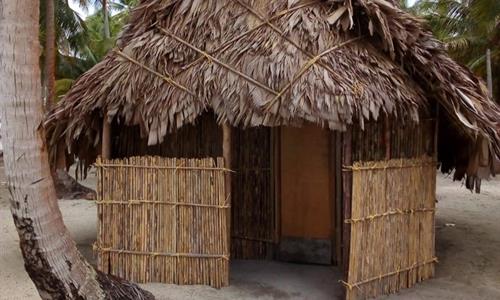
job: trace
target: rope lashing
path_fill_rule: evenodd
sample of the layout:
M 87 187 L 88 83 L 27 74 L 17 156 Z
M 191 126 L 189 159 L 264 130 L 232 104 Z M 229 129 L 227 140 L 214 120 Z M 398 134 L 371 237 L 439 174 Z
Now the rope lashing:
M 142 200 L 115 201 L 113 200 L 101 200 L 99 201 L 95 201 L 96 204 L 101 205 L 128 205 L 128 206 L 144 204 L 156 204 L 163 205 L 180 206 L 197 207 L 214 208 L 223 209 L 227 209 L 231 207 L 231 206 L 227 204 L 221 205 L 200 204 L 194 203 L 171 202 L 165 201 Z
M 111 168 L 116 167 L 133 168 L 150 169 L 159 169 L 182 170 L 192 170 L 197 171 L 195 170 L 204 171 L 219 171 L 232 173 L 236 173 L 236 172 L 230 169 L 217 167 L 195 167 L 181 166 L 183 165 L 177 166 L 147 166 L 128 164 L 117 164 L 95 163 L 94 166 L 97 167 L 107 168 L 107 167 Z
M 189 94 L 194 97 L 197 97 L 197 95 L 184 86 L 174 80 L 170 74 L 164 75 L 145 65 L 129 56 L 121 51 L 117 49 L 112 50 L 121 57 L 138 66 L 154 75 L 155 75 L 173 86 L 178 88 Z
M 223 259 L 229 261 L 231 256 L 223 254 L 210 254 L 188 253 L 184 253 L 162 252 L 156 252 L 136 251 L 121 249 L 115 249 L 108 247 L 102 247 L 95 242 L 93 245 L 93 250 L 97 252 L 106 253 L 130 254 L 137 255 L 150 256 L 154 258 L 159 256 L 172 257 L 177 257 L 200 258 L 208 258 Z
M 318 55 L 313 57 L 308 61 L 304 65 L 297 73 L 291 81 L 272 99 L 265 104 L 266 110 L 269 111 L 280 98 L 304 75 L 310 68 L 316 64 L 316 62 L 324 56 L 329 54 L 332 52 L 349 44 L 364 38 L 364 36 L 354 38 L 350 39 L 332 47 L 324 51 Z
M 221 66 L 222 67 L 235 74 L 272 94 L 277 95 L 278 93 L 266 85 L 260 82 L 228 65 L 218 59 L 207 52 L 200 49 L 188 42 L 179 37 L 167 30 L 157 25 L 157 27 L 160 31 L 169 36 L 178 42 L 188 47 L 202 55 Z
M 363 285 L 374 281 L 381 280 L 384 278 L 395 275 L 397 275 L 403 272 L 410 271 L 417 268 L 422 267 L 426 265 L 439 262 L 437 258 L 438 257 L 435 257 L 431 259 L 420 263 L 415 263 L 409 267 L 403 268 L 398 267 L 396 271 L 384 274 L 379 275 L 371 278 L 354 283 L 350 283 L 343 280 L 339 280 L 339 282 L 347 288 L 347 289 L 352 290 L 355 288 L 359 288 Z
M 435 212 L 435 208 L 421 208 L 419 209 L 408 209 L 404 210 L 398 209 L 393 210 L 379 214 L 370 215 L 362 218 L 353 218 L 344 220 L 345 223 L 349 224 L 367 221 L 371 221 L 375 219 L 380 218 L 397 215 L 404 215 L 420 213 L 432 212 L 433 213 Z

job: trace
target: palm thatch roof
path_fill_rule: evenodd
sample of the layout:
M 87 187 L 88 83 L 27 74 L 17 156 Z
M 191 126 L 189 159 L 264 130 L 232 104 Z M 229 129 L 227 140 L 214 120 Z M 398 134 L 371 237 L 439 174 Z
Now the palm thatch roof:
M 161 143 L 167 133 L 195 120 L 203 111 L 212 110 L 220 120 L 241 127 L 264 125 L 269 126 L 300 123 L 306 120 L 336 130 L 345 130 L 351 123 L 363 127 L 366 120 L 377 120 L 382 113 L 401 120 L 419 122 L 419 110 L 426 110 L 438 103 L 448 122 L 474 145 L 478 136 L 489 142 L 489 148 L 500 155 L 500 108 L 492 102 L 483 83 L 466 68 L 450 59 L 441 43 L 434 38 L 419 19 L 401 10 L 398 6 L 383 0 L 144 0 L 131 14 L 130 20 L 116 46 L 102 62 L 78 79 L 71 90 L 52 112 L 47 121 L 49 136 L 53 141 L 63 136 L 73 151 L 78 147 L 95 148 L 99 143 L 102 118 L 117 119 L 124 125 L 140 125 L 150 145 Z

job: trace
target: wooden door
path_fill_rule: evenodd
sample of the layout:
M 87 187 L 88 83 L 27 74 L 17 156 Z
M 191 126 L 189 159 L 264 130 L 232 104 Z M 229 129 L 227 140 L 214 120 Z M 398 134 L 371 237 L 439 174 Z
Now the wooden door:
M 331 164 L 330 137 L 331 133 L 327 130 L 311 124 L 307 124 L 301 128 L 283 127 L 281 131 L 281 188 L 281 237 L 279 251 L 279 256 L 281 260 L 311 263 L 328 264 L 332 262 L 333 214 L 332 200 L 334 195 L 330 164 Z

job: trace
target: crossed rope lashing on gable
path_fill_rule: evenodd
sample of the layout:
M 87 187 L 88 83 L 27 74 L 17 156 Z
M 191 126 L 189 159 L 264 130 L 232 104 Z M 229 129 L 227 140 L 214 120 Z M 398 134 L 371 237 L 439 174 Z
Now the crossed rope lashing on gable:
M 285 10 L 276 14 L 276 15 L 266 19 L 262 15 L 240 0 L 236 0 L 235 2 L 259 19 L 261 23 L 225 43 L 213 51 L 209 52 L 202 50 L 157 24 L 156 28 L 173 39 L 201 55 L 198 58 L 184 66 L 178 73 L 174 75 L 161 73 L 133 58 L 119 49 L 115 49 L 114 52 L 121 57 L 138 66 L 161 79 L 171 85 L 189 94 L 194 97 L 198 97 L 194 92 L 175 80 L 176 76 L 184 72 L 205 59 L 210 63 L 215 63 L 250 83 L 275 96 L 264 104 L 266 111 L 270 110 L 278 100 L 280 100 L 303 75 L 314 65 L 318 65 L 324 68 L 329 74 L 335 78 L 339 78 L 339 76 L 332 68 L 320 61 L 324 56 L 338 49 L 363 38 L 362 36 L 353 38 L 331 47 L 320 53 L 315 55 L 300 47 L 297 43 L 285 36 L 283 32 L 271 22 L 297 10 L 316 4 L 320 3 L 320 1 L 311 1 Z M 214 55 L 247 36 L 264 26 L 268 26 L 286 41 L 294 46 L 301 52 L 306 55 L 309 59 L 297 72 L 289 83 L 288 83 L 279 91 L 274 90 L 265 84 L 223 62 L 216 57 Z M 352 85 L 353 93 L 359 93 L 359 87 L 355 84 Z

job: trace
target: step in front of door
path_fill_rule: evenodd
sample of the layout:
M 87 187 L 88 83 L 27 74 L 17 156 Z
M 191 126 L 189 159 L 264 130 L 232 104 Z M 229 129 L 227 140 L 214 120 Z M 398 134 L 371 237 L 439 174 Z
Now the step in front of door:
M 331 240 L 293 237 L 282 237 L 279 245 L 278 258 L 279 260 L 287 262 L 304 263 L 328 265 L 331 265 L 332 259 L 331 252 L 332 254 L 332 245 Z

